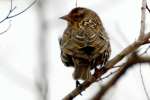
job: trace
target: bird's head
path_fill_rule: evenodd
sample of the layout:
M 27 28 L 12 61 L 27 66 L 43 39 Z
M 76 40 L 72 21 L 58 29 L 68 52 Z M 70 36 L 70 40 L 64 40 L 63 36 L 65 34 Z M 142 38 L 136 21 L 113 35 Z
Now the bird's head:
M 78 7 L 73 9 L 69 12 L 70 13 L 66 15 L 61 17 L 60 18 L 67 21 L 68 22 L 74 24 L 75 23 L 79 23 L 85 19 L 90 18 L 88 19 L 93 19 L 97 17 L 99 19 L 95 12 L 89 9 L 81 7 Z

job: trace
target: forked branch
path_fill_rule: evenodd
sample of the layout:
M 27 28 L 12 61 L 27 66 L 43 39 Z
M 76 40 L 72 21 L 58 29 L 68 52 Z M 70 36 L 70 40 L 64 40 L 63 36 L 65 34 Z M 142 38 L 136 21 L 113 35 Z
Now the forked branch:
M 11 15 L 17 7 L 15 7 L 17 6 L 13 7 L 13 1 L 11 0 L 10 3 L 10 9 L 7 15 L 5 15 L 7 16 L 3 18 L 0 22 L 1 23 L 7 20 L 17 16 L 23 13 L 33 6 L 38 0 L 34 0 L 30 5 L 20 12 L 17 13 L 13 15 Z M 6 32 L 10 29 L 11 23 L 6 30 L 2 32 L 0 32 L 0 34 L 2 34 Z

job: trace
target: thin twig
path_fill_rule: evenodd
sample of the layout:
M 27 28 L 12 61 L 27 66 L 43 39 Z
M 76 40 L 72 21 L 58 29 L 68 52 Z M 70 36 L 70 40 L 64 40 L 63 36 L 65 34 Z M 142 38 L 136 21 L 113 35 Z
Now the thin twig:
M 76 0 L 75 6 L 77 7 L 78 3 L 78 0 Z
M 33 1 L 27 8 L 26 8 L 22 11 L 14 15 L 7 17 L 10 18 L 15 17 L 23 13 L 33 6 L 38 0 Z
M 117 70 L 113 72 L 109 72 L 111 73 L 106 76 L 102 77 L 99 79 L 97 80 L 99 81 L 107 78 L 113 75 L 119 71 Z
M 0 21 L 0 23 L 4 22 L 4 21 L 17 16 L 23 13 L 33 6 L 38 0 L 33 1 L 29 6 L 22 11 L 16 14 L 12 15 L 10 14 L 16 9 L 16 5 L 14 8 L 13 5 L 13 1 L 11 0 L 10 5 L 10 9 L 6 17 Z M 10 15 L 11 15 L 11 16 L 10 17 Z
M 144 52 L 146 54 L 150 48 L 150 45 L 149 45 Z
M 145 50 L 144 52 L 140 54 L 141 56 L 148 53 L 148 52 L 150 48 L 150 44 Z
M 146 5 L 146 8 L 149 12 L 150 14 L 150 7 L 149 9 L 148 5 Z
M 16 9 L 16 7 L 12 8 L 13 5 L 12 0 L 11 0 L 10 5 L 10 9 L 6 17 L 2 20 L 0 22 L 1 23 L 8 19 L 8 18 L 12 12 Z
M 5 31 L 0 32 L 0 36 L 1 35 L 7 32 L 11 27 L 11 21 L 10 19 L 8 27 L 7 28 L 7 29 L 3 30 Z
M 146 96 L 147 98 L 147 100 L 150 100 L 150 98 L 148 94 L 148 92 L 146 88 L 146 87 L 142 73 L 141 64 L 140 65 L 140 69 L 139 70 L 142 83 L 143 88 Z

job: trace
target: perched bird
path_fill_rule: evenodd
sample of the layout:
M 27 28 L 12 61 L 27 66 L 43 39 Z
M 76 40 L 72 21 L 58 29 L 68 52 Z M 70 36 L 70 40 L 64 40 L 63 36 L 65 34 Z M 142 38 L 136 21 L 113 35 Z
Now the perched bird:
M 69 14 L 62 17 L 60 18 L 66 20 L 68 23 L 68 25 L 66 29 L 63 34 L 63 35 L 60 39 L 61 57 L 62 62 L 67 66 L 71 66 L 75 68 L 74 69 L 73 78 L 76 80 L 82 79 L 83 80 L 87 80 L 92 76 L 91 74 L 91 70 L 99 65 L 102 66 L 104 66 L 110 56 L 111 50 L 109 39 L 105 30 L 103 26 L 102 22 L 98 16 L 95 12 L 87 8 L 78 7 L 73 9 L 72 10 Z

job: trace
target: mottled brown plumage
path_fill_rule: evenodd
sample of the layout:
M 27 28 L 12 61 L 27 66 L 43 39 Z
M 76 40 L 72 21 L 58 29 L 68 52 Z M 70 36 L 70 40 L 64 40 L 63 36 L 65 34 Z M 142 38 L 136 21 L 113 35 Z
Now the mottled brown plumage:
M 96 68 L 96 66 L 100 65 L 103 66 L 107 61 L 110 55 L 111 50 L 110 46 L 109 39 L 106 32 L 100 19 L 95 12 L 89 9 L 85 8 L 84 8 L 79 7 L 75 8 L 67 15 L 60 18 L 63 19 L 67 21 L 68 23 L 68 25 L 61 39 L 60 38 L 61 56 L 62 62 L 67 66 L 73 66 L 75 69 L 73 75 L 74 79 L 76 80 L 80 79 L 87 80 L 91 77 L 91 69 Z

